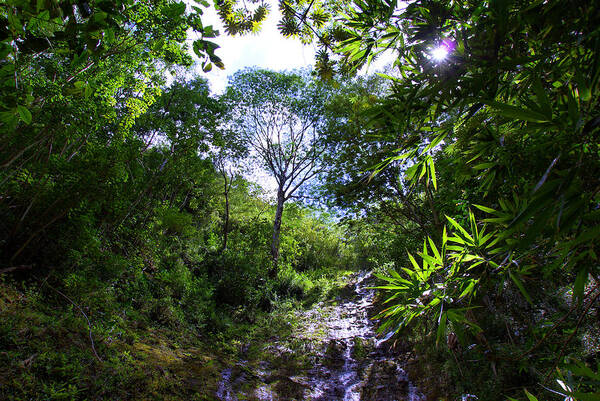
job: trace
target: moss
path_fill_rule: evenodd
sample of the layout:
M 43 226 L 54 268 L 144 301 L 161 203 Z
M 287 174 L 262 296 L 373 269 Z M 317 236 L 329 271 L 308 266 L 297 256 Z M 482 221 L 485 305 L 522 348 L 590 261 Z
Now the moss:
M 305 385 L 296 382 L 288 378 L 282 378 L 271 385 L 281 400 L 287 400 L 291 401 L 295 400 L 304 400 L 304 394 L 307 388 Z
M 367 357 L 369 353 L 371 353 L 374 347 L 374 339 L 364 339 L 357 336 L 354 340 L 351 354 L 352 358 L 359 362 L 363 360 Z
M 73 306 L 52 292 L 42 296 L 34 291 L 0 282 L 0 399 L 9 401 L 27 399 L 207 400 L 213 400 L 225 368 L 233 366 L 240 360 L 248 361 L 246 366 L 238 368 L 236 390 L 246 395 L 247 400 L 255 399 L 254 393 L 260 387 L 275 394 L 276 399 L 294 400 L 306 390 L 304 385 L 295 382 L 289 377 L 311 370 L 317 358 L 316 351 L 327 331 L 323 321 L 330 313 L 330 306 L 324 303 L 309 314 L 302 312 L 302 302 L 287 300 L 274 304 L 272 312 L 257 314 L 252 322 L 235 320 L 229 314 L 226 327 L 207 338 L 200 335 L 197 327 L 180 320 L 167 324 L 154 321 L 149 317 L 159 301 L 141 303 L 136 307 L 126 304 L 98 304 L 107 297 L 86 299 L 84 307 L 92 324 L 92 333 L 101 362 L 96 359 L 91 349 L 88 323 Z M 264 366 L 264 360 L 269 364 L 265 377 L 256 375 Z M 275 351 L 267 346 L 275 345 L 281 350 L 289 348 L 289 352 Z M 338 285 L 334 280 L 323 287 L 329 289 Z M 175 317 L 176 305 L 166 305 L 173 311 Z M 315 329 L 306 333 L 307 324 Z M 163 303 L 175 302 L 166 298 Z M 312 281 L 321 283 L 320 278 Z

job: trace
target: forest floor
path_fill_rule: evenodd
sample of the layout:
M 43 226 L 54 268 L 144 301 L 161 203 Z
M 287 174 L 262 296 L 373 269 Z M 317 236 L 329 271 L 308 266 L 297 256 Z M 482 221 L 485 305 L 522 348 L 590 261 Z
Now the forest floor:
M 94 357 L 87 329 L 76 310 L 59 322 L 48 311 L 34 310 L 18 292 L 5 292 L 0 311 L 11 334 L 2 339 L 6 350 L 0 353 L 0 399 L 12 400 L 29 399 L 33 393 L 38 399 L 167 400 L 312 400 L 316 401 L 351 400 L 422 400 L 403 368 L 410 354 L 408 348 L 392 350 L 388 342 L 376 337 L 374 323 L 370 318 L 374 313 L 374 291 L 368 287 L 375 283 L 371 274 L 345 272 L 331 281 L 329 290 L 319 296 L 320 302 L 281 301 L 272 312 L 259 315 L 251 322 L 235 322 L 229 330 L 210 335 L 182 329 L 178 331 L 168 327 L 129 325 L 126 332 L 95 339 L 100 361 Z

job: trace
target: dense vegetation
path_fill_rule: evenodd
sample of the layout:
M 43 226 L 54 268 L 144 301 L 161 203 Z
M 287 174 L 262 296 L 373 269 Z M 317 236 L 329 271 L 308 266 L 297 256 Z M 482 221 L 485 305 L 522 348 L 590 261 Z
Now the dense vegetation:
M 389 1 L 280 1 L 282 33 L 321 45 L 314 73 L 247 70 L 234 74 L 224 95 L 211 94 L 204 78 L 190 75 L 193 50 L 204 70 L 223 66 L 212 38 L 219 33 L 202 22 L 202 2 L 193 7 L 171 0 L 90 2 L 9 0 L 0 7 L 0 399 L 200 399 L 214 393 L 214 373 L 247 336 L 261 337 L 267 321 L 275 329 L 289 308 L 302 308 L 328 296 L 347 270 L 372 269 L 380 279 L 381 330 L 411 345 L 418 357 L 410 370 L 430 399 L 456 399 L 469 392 L 483 399 L 600 400 L 599 286 L 600 196 L 600 15 L 592 1 L 411 1 L 401 6 Z M 214 2 L 229 34 L 257 31 L 268 10 L 262 3 L 252 10 L 231 0 Z M 396 58 L 386 74 L 357 78 L 351 74 L 386 50 Z M 251 181 L 260 169 L 276 181 L 275 195 Z M 168 372 L 183 371 L 187 360 L 202 361 L 183 383 L 173 380 Z M 187 41 L 191 29 L 198 39 Z

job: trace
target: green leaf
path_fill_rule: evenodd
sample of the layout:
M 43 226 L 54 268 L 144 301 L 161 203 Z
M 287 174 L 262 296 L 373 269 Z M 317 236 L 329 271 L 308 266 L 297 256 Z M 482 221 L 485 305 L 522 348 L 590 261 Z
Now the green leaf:
M 478 280 L 470 280 L 469 284 L 467 286 L 460 295 L 459 298 L 462 298 L 472 293 L 475 286 L 478 282 Z
M 442 238 L 442 247 L 447 243 L 448 239 L 446 226 L 444 225 L 443 229 Z
M 417 171 L 418 165 L 413 165 L 405 170 L 405 174 L 408 180 L 412 181 L 414 178 Z
M 8 23 L 9 21 L 9 26 L 17 32 L 22 31 L 23 27 L 21 21 L 18 16 L 14 13 L 13 14 L 12 10 L 7 13 Z
M 431 249 L 433 252 L 437 260 L 438 260 L 441 262 L 442 262 L 440 253 L 435 245 L 434 241 L 429 237 L 427 238 Z
M 533 305 L 532 299 L 526 290 L 522 282 L 518 276 L 509 270 L 508 272 L 510 277 L 528 302 Z
M 177 18 L 185 12 L 186 6 L 184 2 L 179 2 L 181 3 L 172 3 L 170 4 L 166 7 L 165 8 L 163 12 L 165 16 L 171 19 Z
M 584 231 L 575 239 L 564 244 L 563 246 L 573 249 L 574 247 L 584 243 L 590 242 L 596 238 L 600 236 L 600 225 L 597 226 Z
M 525 389 L 524 391 L 525 391 L 526 396 L 527 396 L 529 401 L 537 401 L 539 400 Z
M 473 239 L 469 233 L 452 218 L 448 216 L 446 216 L 447 220 L 457 229 L 465 236 L 465 238 L 472 242 L 473 242 Z
M 487 213 L 493 214 L 497 212 L 496 210 L 491 208 L 480 205 L 474 204 L 473 206 Z
M 574 360 L 575 365 L 571 365 L 567 368 L 575 375 L 585 377 L 598 381 L 600 381 L 600 366 L 598 372 L 595 372 L 587 366 L 582 362 L 578 360 Z
M 430 172 L 430 176 L 435 190 L 437 190 L 437 182 L 435 168 L 435 163 L 434 163 L 432 158 L 430 156 L 427 160 Z
M 581 401 L 600 401 L 600 392 L 588 393 L 576 392 L 572 395 L 574 395 L 576 400 Z
M 425 164 L 424 163 L 420 164 L 421 166 L 421 171 L 419 177 L 419 181 L 422 177 L 423 178 L 427 171 L 427 168 Z
M 575 75 L 575 80 L 577 84 L 577 88 L 580 96 L 580 99 L 585 102 L 589 101 L 592 95 L 592 92 L 587 80 L 586 79 L 581 73 L 581 71 L 577 71 Z
M 85 98 L 88 98 L 93 94 L 94 90 L 91 85 L 89 85 L 89 84 L 85 86 L 84 93 Z
M 18 105 L 17 108 L 18 113 L 23 121 L 27 124 L 30 124 L 32 121 L 32 115 L 30 111 L 25 107 L 21 105 Z
M 472 167 L 476 170 L 481 170 L 488 169 L 497 165 L 497 163 L 495 162 L 484 162 L 486 163 L 481 163 L 474 166 Z
M 576 279 L 574 283 L 574 296 L 577 298 L 578 302 L 581 302 L 583 298 L 584 289 L 588 279 L 589 274 L 588 273 L 588 269 L 585 267 L 580 270 L 579 271 L 576 277 Z
M 404 291 L 409 289 L 409 287 L 405 286 L 390 285 L 386 285 L 384 286 L 380 286 L 372 287 L 376 289 L 395 290 Z
M 432 266 L 430 267 L 434 268 L 440 265 L 441 263 L 439 260 L 430 255 L 424 254 L 425 253 L 419 255 L 423 258 L 424 263 L 424 267 L 429 271 L 432 270 L 427 268 L 426 264 Z
M 408 253 L 409 261 L 410 259 L 411 263 L 415 269 L 416 271 L 420 270 L 420 266 L 419 265 L 414 258 L 410 253 Z
M 467 262 L 475 260 L 480 260 L 484 259 L 480 256 L 478 255 L 469 254 L 465 254 L 462 260 L 463 262 Z
M 540 79 L 538 78 L 534 80 L 533 88 L 539 105 L 542 110 L 547 118 L 551 120 L 552 118 L 552 109 L 548 97 Z
M 436 346 L 439 346 L 440 341 L 445 337 L 446 332 L 447 320 L 447 315 L 445 311 L 440 317 L 440 319 L 437 330 L 436 337 Z
M 493 101 L 489 101 L 487 102 L 483 102 L 491 107 L 497 111 L 501 115 L 505 117 L 532 122 L 549 122 L 550 120 L 545 115 L 531 110 L 525 109 L 518 107 Z

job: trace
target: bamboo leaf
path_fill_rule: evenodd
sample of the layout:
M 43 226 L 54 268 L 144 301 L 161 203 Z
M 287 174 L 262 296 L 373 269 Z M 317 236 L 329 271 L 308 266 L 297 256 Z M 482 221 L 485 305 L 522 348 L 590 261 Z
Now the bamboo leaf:
M 429 237 L 427 238 L 430 246 L 437 260 L 441 262 L 441 256 L 433 240 Z
M 430 173 L 431 179 L 435 190 L 437 190 L 437 182 L 435 168 L 435 163 L 434 163 L 432 158 L 430 158 L 429 157 L 428 162 Z
M 525 389 L 524 391 L 525 391 L 526 396 L 527 396 L 529 401 L 537 401 L 539 400 Z
M 473 206 L 487 213 L 494 214 L 498 213 L 499 212 L 494 209 L 480 205 L 474 204 Z
M 549 99 L 544 88 L 540 79 L 536 78 L 534 81 L 533 88 L 536 95 L 537 101 L 540 108 L 544 113 L 544 114 L 550 121 L 552 118 L 552 111 Z
M 587 283 L 589 274 L 588 273 L 588 269 L 585 267 L 579 271 L 576 277 L 574 284 L 574 288 L 573 293 L 578 302 L 582 302 L 585 285 Z
M 509 275 L 522 294 L 529 303 L 533 305 L 532 299 L 526 290 L 522 282 L 518 276 L 509 270 Z
M 501 103 L 494 101 L 482 102 L 488 105 L 492 108 L 496 110 L 499 114 L 505 117 L 532 122 L 549 122 L 550 120 L 544 115 L 540 113 L 530 110 L 506 104 Z
M 409 261 L 410 259 L 411 263 L 415 269 L 417 271 L 421 269 L 421 268 L 417 262 L 416 261 L 414 257 L 409 253 L 408 252 Z
M 467 239 L 472 242 L 473 242 L 473 239 L 464 228 L 457 223 L 454 219 L 448 216 L 446 216 L 446 217 L 450 223 L 464 235 L 466 239 Z
M 478 280 L 470 280 L 469 284 L 467 286 L 460 295 L 459 298 L 462 298 L 472 293 L 475 286 L 478 282 Z
M 439 346 L 439 344 L 443 337 L 445 337 L 446 332 L 447 316 L 447 315 L 445 311 L 440 317 L 440 319 L 437 330 L 436 337 L 436 346 Z

